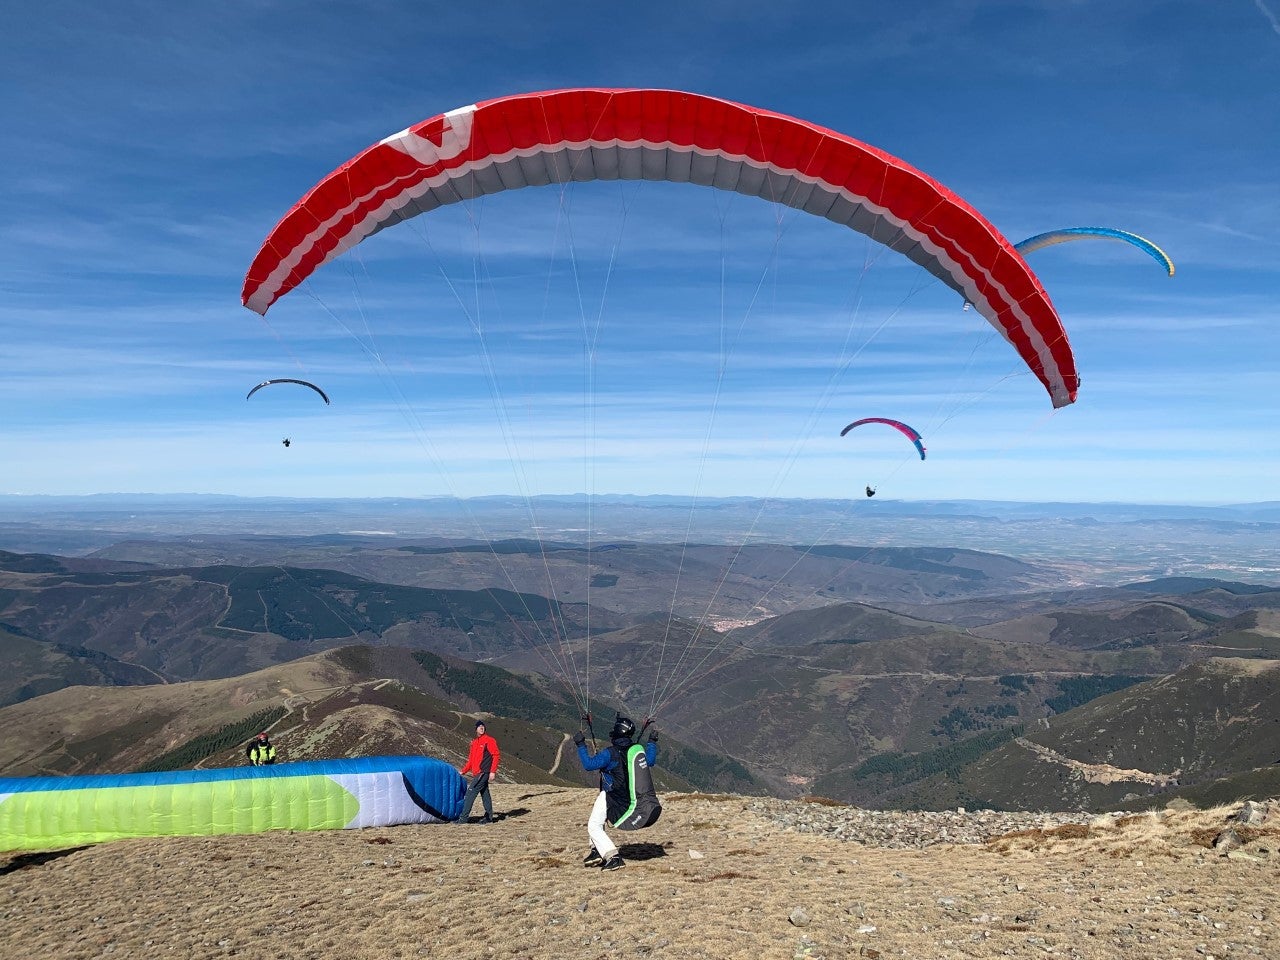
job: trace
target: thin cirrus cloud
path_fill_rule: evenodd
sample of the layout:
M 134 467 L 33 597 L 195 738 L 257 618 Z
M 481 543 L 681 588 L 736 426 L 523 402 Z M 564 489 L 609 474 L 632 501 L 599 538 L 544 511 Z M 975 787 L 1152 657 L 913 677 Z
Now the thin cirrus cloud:
M 1280 19 L 1272 9 L 1262 0 L 1254 0 L 1254 4 L 1269 24 L 1273 32 L 1280 36 Z

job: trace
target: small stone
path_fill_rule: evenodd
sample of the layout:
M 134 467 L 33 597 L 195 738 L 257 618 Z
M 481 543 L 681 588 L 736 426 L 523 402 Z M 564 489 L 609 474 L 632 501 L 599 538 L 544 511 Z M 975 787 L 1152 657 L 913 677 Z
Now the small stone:
M 790 923 L 794 926 L 801 927 L 807 926 L 811 923 L 811 919 L 807 912 L 801 907 L 796 907 L 790 913 L 788 918 Z
M 1256 825 L 1261 823 L 1266 819 L 1267 809 L 1264 805 L 1251 800 L 1245 802 L 1233 818 L 1238 822 L 1249 825 Z
M 1224 855 L 1242 845 L 1239 837 L 1233 829 L 1227 828 L 1219 833 L 1215 838 L 1213 842 L 1213 849 Z

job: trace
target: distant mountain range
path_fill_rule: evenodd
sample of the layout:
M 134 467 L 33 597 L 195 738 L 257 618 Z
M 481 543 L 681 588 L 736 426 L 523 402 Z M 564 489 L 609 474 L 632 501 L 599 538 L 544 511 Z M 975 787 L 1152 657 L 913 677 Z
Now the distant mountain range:
M 0 496 L 0 549 L 80 555 L 129 539 L 165 539 L 255 531 L 260 535 L 301 537 L 343 534 L 363 540 L 436 537 L 490 541 L 517 538 L 602 545 L 614 540 L 741 545 L 762 543 L 876 545 L 968 548 L 1046 562 L 1071 564 L 1086 582 L 1117 582 L 1168 575 L 1216 576 L 1242 582 L 1276 582 L 1280 576 L 1280 502 L 1213 505 L 1030 503 L 994 501 L 898 501 L 884 488 L 876 498 L 824 499 L 773 499 L 627 495 L 450 498 L 324 499 L 248 498 L 184 495 L 105 495 L 85 497 Z
M 854 499 L 807 498 L 697 497 L 686 495 L 571 494 L 524 497 L 509 495 L 468 497 L 318 498 L 250 497 L 210 494 L 140 494 L 118 493 L 75 496 L 0 494 L 0 511 L 25 515 L 110 514 L 140 510 L 151 513 L 223 513 L 239 511 L 285 514 L 305 509 L 315 514 L 448 516 L 457 512 L 462 504 L 479 511 L 525 510 L 526 506 L 575 508 L 590 504 L 593 509 L 624 508 L 687 511 L 698 508 L 757 510 L 766 503 L 799 513 L 847 509 L 851 502 L 863 505 L 861 497 Z M 1234 504 L 1153 504 L 1105 502 L 1038 502 L 971 500 L 902 501 L 883 496 L 865 504 L 869 509 L 912 516 L 964 516 L 1012 519 L 1183 520 L 1234 520 L 1242 522 L 1280 522 L 1280 501 Z
M 302 555 L 368 568 L 399 566 L 424 580 L 450 570 L 477 589 L 387 584 L 346 572 L 278 563 L 159 567 L 113 556 L 115 548 L 89 558 L 0 553 L 0 639 L 13 666 L 0 681 L 0 759 L 12 770 L 115 770 L 157 761 L 271 709 L 296 710 L 301 688 L 344 691 L 302 701 L 299 750 L 312 757 L 407 745 L 458 712 L 482 711 L 543 729 L 509 734 L 529 744 L 522 761 L 552 777 L 551 743 L 577 720 L 565 683 L 571 673 L 603 711 L 655 712 L 672 742 L 671 774 L 696 787 L 828 796 L 871 805 L 1112 806 L 1199 788 L 1242 775 L 1266 783 L 1265 759 L 1231 739 L 1242 728 L 1270 736 L 1270 658 L 1280 658 L 1280 589 L 1208 578 L 1054 589 L 1054 570 L 995 554 L 953 549 L 762 545 L 729 562 L 724 546 L 615 543 L 612 551 L 520 541 L 484 545 L 235 537 L 141 545 L 187 561 L 220 549 L 269 559 Z M 672 611 L 677 583 L 695 596 L 752 591 L 788 595 L 778 615 L 742 617 L 694 618 Z M 523 589 L 565 573 L 596 581 L 591 607 Z M 1198 733 L 1167 756 L 1149 745 L 1171 724 L 1199 716 Z M 1093 766 L 1139 771 L 1096 786 Z M 841 594 L 873 594 L 894 599 L 872 604 L 841 599 Z M 1081 712 L 1096 703 L 1129 705 L 1095 715 Z M 230 762 L 236 750 L 227 748 L 199 762 Z M 521 589 L 483 585 L 501 575 Z M 294 662 L 320 674 L 292 677 Z M 117 721 L 94 716 L 112 703 Z M 1228 667 L 1197 667 L 1225 656 Z M 737 580 L 723 573 L 741 561 Z M 347 710 L 327 728 L 314 725 Z

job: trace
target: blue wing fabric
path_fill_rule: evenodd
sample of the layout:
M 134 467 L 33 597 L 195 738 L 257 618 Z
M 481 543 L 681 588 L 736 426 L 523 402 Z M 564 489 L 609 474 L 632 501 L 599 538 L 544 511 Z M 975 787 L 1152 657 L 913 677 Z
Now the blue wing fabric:
M 1116 240 L 1131 244 L 1149 255 L 1165 269 L 1168 275 L 1172 277 L 1175 272 L 1175 265 L 1166 252 L 1151 241 L 1134 233 L 1114 228 L 1100 227 L 1076 227 L 1052 231 L 1033 236 L 1015 244 L 1015 249 L 1024 256 L 1051 245 L 1083 239 L 1105 239 Z

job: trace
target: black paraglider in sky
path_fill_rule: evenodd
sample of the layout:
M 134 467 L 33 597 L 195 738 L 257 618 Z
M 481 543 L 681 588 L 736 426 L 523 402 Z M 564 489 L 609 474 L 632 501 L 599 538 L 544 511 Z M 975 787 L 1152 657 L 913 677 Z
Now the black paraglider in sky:
M 310 382 L 298 379 L 284 378 L 268 379 L 260 383 L 253 387 L 246 396 L 246 400 L 250 398 L 257 392 L 268 385 L 286 383 L 292 383 L 307 387 L 316 392 L 324 401 L 329 406 L 330 400 L 326 393 L 318 386 Z

